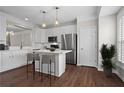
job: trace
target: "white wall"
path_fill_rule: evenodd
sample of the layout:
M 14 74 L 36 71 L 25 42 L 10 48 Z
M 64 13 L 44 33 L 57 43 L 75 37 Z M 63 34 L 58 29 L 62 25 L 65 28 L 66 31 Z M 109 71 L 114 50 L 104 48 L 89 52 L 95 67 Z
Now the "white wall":
M 98 38 L 98 44 L 99 48 L 98 53 L 99 54 L 98 57 L 98 70 L 99 70 L 103 69 L 101 67 L 101 56 L 100 51 L 102 44 L 106 44 L 111 45 L 112 44 L 116 45 L 116 15 L 111 15 L 109 16 L 99 17 L 99 23 Z

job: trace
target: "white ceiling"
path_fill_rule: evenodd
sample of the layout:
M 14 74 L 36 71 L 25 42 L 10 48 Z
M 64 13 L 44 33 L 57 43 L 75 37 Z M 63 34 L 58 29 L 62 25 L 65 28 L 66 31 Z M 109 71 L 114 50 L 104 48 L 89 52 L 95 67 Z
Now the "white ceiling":
M 28 21 L 32 23 L 37 25 L 41 25 L 43 21 L 42 16 L 43 16 L 41 12 L 40 14 L 40 10 L 44 10 L 47 11 L 46 18 L 46 23 L 49 25 L 54 25 L 55 17 L 55 6 L 0 6 L 0 11 L 4 12 L 19 18 L 23 20 L 24 20 L 25 17 L 28 17 L 29 19 Z M 78 16 L 85 16 L 85 17 L 89 16 L 93 17 L 91 16 L 96 16 L 97 12 L 97 6 L 60 6 L 58 17 L 60 18 L 58 18 L 61 24 L 66 23 L 74 21 L 77 17 Z
M 121 6 L 102 6 L 101 10 L 100 11 L 100 16 L 106 16 L 110 15 L 115 14 L 120 10 Z
M 16 25 L 7 24 L 7 28 L 6 29 L 7 31 L 11 31 L 18 32 L 27 30 L 29 29 Z

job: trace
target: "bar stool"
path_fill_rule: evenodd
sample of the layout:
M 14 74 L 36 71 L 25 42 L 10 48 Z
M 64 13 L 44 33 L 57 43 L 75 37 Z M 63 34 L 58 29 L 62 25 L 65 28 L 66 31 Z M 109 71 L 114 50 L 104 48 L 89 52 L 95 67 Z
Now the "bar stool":
M 55 77 L 56 75 L 56 68 L 55 55 L 51 54 L 47 55 L 42 55 L 41 67 L 42 73 L 43 71 L 43 64 L 47 64 L 48 66 L 48 73 L 50 77 L 50 86 L 51 84 L 51 77 L 52 73 L 55 73 L 54 74 Z M 51 71 L 53 70 L 51 69 L 52 67 L 52 62 L 54 65 L 54 72 Z M 43 73 L 41 76 L 41 80 L 43 80 Z
M 33 67 L 33 81 L 35 78 L 35 62 L 38 61 L 39 63 L 39 72 L 40 70 L 40 58 L 39 54 L 38 54 L 34 52 L 32 53 L 28 53 L 27 55 L 27 80 L 28 78 L 28 71 L 29 73 L 28 68 L 29 63 L 28 62 L 31 61 L 32 61 Z M 40 76 L 40 73 L 39 74 Z

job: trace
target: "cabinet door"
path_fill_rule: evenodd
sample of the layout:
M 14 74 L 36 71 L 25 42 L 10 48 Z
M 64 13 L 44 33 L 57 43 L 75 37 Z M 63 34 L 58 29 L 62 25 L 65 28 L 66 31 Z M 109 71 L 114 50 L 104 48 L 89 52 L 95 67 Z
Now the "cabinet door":
M 3 52 L 2 55 L 2 71 L 6 71 L 11 69 L 12 64 L 10 63 L 12 60 L 11 61 L 12 57 L 9 53 L 10 52 Z
M 35 34 L 35 42 L 41 42 L 41 32 L 40 31 L 36 31 Z
M 19 61 L 18 56 L 18 51 L 12 51 L 10 52 L 11 54 L 11 62 L 10 63 L 12 64 L 10 69 L 14 69 L 14 68 L 18 67 L 18 59 Z
M 42 48 L 43 46 L 42 47 L 41 42 L 45 42 L 46 36 L 45 31 L 43 30 L 39 30 L 35 31 L 33 38 L 34 36 L 33 40 L 34 38 L 33 42 L 34 40 L 34 47 L 37 48 Z
M 23 66 L 27 64 L 27 56 L 26 51 L 20 51 L 20 66 Z
M 32 40 L 31 33 L 24 33 L 23 32 L 22 37 L 23 46 L 32 46 Z
M 25 52 L 21 50 L 22 51 L 9 51 L 5 52 L 7 51 L 2 52 L 1 57 L 2 59 L 0 63 L 1 67 L 1 72 L 9 70 L 23 66 L 27 63 L 27 57 Z
M 11 51 L 12 57 L 12 63 L 11 61 L 12 65 L 12 68 L 10 69 L 12 69 L 22 66 L 23 61 L 22 60 L 22 56 L 21 51 L 13 51 L 12 53 Z
M 26 53 L 23 53 L 25 52 L 21 50 L 19 51 L 13 51 L 13 55 L 12 59 L 13 57 L 12 61 L 13 67 L 11 68 L 15 68 L 23 66 L 27 63 L 27 58 L 26 60 L 27 56 L 26 58 Z

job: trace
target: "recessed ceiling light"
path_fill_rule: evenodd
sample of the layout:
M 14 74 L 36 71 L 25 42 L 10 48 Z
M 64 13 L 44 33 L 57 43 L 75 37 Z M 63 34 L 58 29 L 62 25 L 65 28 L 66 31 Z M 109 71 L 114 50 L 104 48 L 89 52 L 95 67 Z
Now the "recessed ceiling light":
M 25 21 L 28 21 L 30 19 L 26 18 L 25 17 Z

